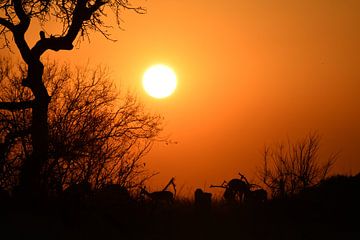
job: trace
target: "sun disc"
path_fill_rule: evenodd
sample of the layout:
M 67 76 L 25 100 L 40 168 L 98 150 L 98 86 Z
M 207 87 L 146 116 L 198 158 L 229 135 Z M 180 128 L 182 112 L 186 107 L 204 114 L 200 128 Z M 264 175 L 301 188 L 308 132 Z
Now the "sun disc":
M 176 76 L 173 70 L 167 66 L 160 64 L 151 66 L 149 69 L 147 69 L 143 76 L 143 87 L 146 92 L 151 96 L 155 98 L 164 98 L 169 96 L 175 91 L 177 84 Z

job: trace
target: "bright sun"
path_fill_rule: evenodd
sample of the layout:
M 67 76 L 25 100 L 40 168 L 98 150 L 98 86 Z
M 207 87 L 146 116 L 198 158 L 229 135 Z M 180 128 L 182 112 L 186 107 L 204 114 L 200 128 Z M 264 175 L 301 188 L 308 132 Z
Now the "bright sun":
M 158 65 L 154 65 L 147 69 L 143 76 L 143 81 L 142 81 L 144 89 L 149 95 L 155 98 L 164 98 L 169 96 L 175 91 L 177 83 L 176 76 L 173 70 L 167 66 L 160 64 L 156 64 Z

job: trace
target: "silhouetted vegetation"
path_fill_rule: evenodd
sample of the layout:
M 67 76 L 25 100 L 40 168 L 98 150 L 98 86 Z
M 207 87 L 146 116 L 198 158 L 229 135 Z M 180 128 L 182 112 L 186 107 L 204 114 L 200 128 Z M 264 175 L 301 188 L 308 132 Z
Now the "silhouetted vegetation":
M 136 98 L 129 93 L 120 94 L 110 80 L 105 69 L 99 68 L 94 70 L 84 67 L 72 68 L 67 65 L 60 65 L 53 62 L 48 62 L 44 72 L 43 82 L 51 94 L 48 116 L 49 120 L 49 150 L 48 162 L 42 167 L 41 176 L 46 184 L 47 194 L 52 196 L 61 194 L 64 189 L 75 184 L 87 182 L 94 189 L 100 189 L 110 183 L 117 184 L 130 189 L 140 186 L 149 175 L 145 172 L 145 165 L 141 160 L 142 156 L 148 152 L 154 140 L 156 140 L 161 130 L 162 116 L 146 113 Z M 18 185 L 21 169 L 27 157 L 31 155 L 32 150 L 30 134 L 31 122 L 31 109 L 23 109 L 14 112 L 0 111 L 0 137 L 4 140 L 1 144 L 0 175 L 0 186 L 11 191 Z M 23 102 L 29 101 L 32 97 L 30 91 L 21 87 L 21 80 L 26 72 L 23 65 L 18 72 L 16 68 L 11 66 L 9 61 L 1 61 L 0 100 L 9 102 L 17 100 Z
M 325 179 L 329 172 L 337 157 L 337 154 L 333 154 L 325 161 L 319 158 L 320 138 L 319 134 L 315 133 L 310 133 L 303 139 L 293 142 L 281 143 L 278 145 L 273 147 L 267 146 L 264 151 L 263 158 L 264 162 L 262 167 L 259 172 L 259 175 L 262 182 L 268 189 L 274 198 L 283 198 L 291 196 L 309 187 L 314 186 L 324 179 Z
M 49 123 L 48 115 L 51 98 L 44 82 L 44 65 L 41 58 L 46 51 L 72 50 L 77 39 L 78 44 L 84 39 L 90 39 L 90 32 L 98 32 L 110 40 L 109 29 L 104 20 L 110 11 L 118 26 L 120 22 L 120 17 L 122 10 L 131 9 L 138 13 L 144 13 L 144 9 L 140 7 L 133 7 L 128 0 L 81 0 L 77 1 L 39 0 L 34 1 L 16 0 L 3 0 L 0 5 L 0 34 L 6 47 L 10 48 L 16 47 L 27 67 L 25 76 L 21 81 L 21 86 L 31 91 L 31 99 L 24 101 L 18 99 L 0 102 L 0 109 L 12 112 L 31 108 L 31 114 L 29 134 L 31 147 L 31 151 L 19 169 L 19 190 L 29 197 L 36 196 L 45 191 L 48 185 L 47 178 L 43 174 L 43 169 L 49 166 Z M 25 35 L 29 32 L 30 26 L 34 21 L 42 27 L 38 40 L 31 47 Z M 60 29 L 52 29 L 46 28 L 49 22 L 60 24 Z

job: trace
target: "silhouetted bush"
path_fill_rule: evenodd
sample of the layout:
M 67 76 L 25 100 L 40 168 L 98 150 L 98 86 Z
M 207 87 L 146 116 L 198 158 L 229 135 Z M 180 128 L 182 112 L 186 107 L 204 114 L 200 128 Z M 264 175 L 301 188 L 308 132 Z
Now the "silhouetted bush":
M 320 137 L 318 133 L 310 133 L 303 139 L 293 142 L 289 140 L 286 144 L 282 144 L 272 147 L 267 146 L 264 151 L 263 158 L 264 160 L 262 168 L 260 168 L 259 173 L 260 179 L 270 191 L 273 198 L 281 198 L 290 197 L 309 187 L 316 185 L 322 180 L 326 178 L 337 157 L 337 154 L 333 154 L 325 161 L 321 161 L 319 155 L 320 141 Z

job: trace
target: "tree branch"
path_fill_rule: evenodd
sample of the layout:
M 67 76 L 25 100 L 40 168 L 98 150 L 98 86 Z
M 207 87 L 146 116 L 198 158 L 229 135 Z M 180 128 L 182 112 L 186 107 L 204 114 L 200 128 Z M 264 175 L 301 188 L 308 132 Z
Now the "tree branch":
M 45 37 L 41 31 L 40 34 L 40 39 L 31 50 L 35 57 L 39 57 L 47 50 L 52 50 L 56 51 L 63 50 L 73 50 L 73 42 L 78 34 L 82 28 L 84 22 L 90 20 L 91 16 L 102 6 L 107 3 L 106 1 L 96 0 L 94 4 L 88 7 L 86 5 L 87 1 L 78 1 L 75 7 L 73 12 L 73 16 L 71 24 L 69 27 L 68 31 L 65 36 L 56 37 L 52 36 L 48 38 Z
M 39 57 L 47 50 L 59 51 L 60 50 L 71 50 L 73 49 L 73 45 L 71 40 L 66 36 L 60 37 L 54 37 L 52 36 L 49 38 L 44 37 L 39 40 L 31 50 L 34 55 L 34 56 Z
M 22 6 L 23 2 L 22 0 L 13 0 L 14 7 L 16 15 L 17 15 L 20 20 L 20 22 L 23 22 L 24 23 L 29 20 L 29 18 L 25 12 Z
M 28 109 L 33 107 L 33 101 L 31 100 L 32 101 L 15 102 L 0 102 L 0 110 L 4 110 L 15 111 L 21 110 Z
M 14 30 L 14 26 L 15 28 L 14 24 L 13 24 L 5 19 L 4 18 L 0 18 L 0 25 L 2 25 L 7 28 L 11 31 L 13 32 Z
M 17 25 L 14 26 L 12 31 L 14 38 L 14 40 L 20 52 L 22 57 L 27 64 L 28 64 L 32 61 L 30 49 L 25 39 L 25 33 L 28 29 L 30 25 L 30 18 L 25 12 L 22 6 L 23 3 L 22 0 L 14 0 L 13 3 L 15 11 L 16 14 L 20 21 Z

